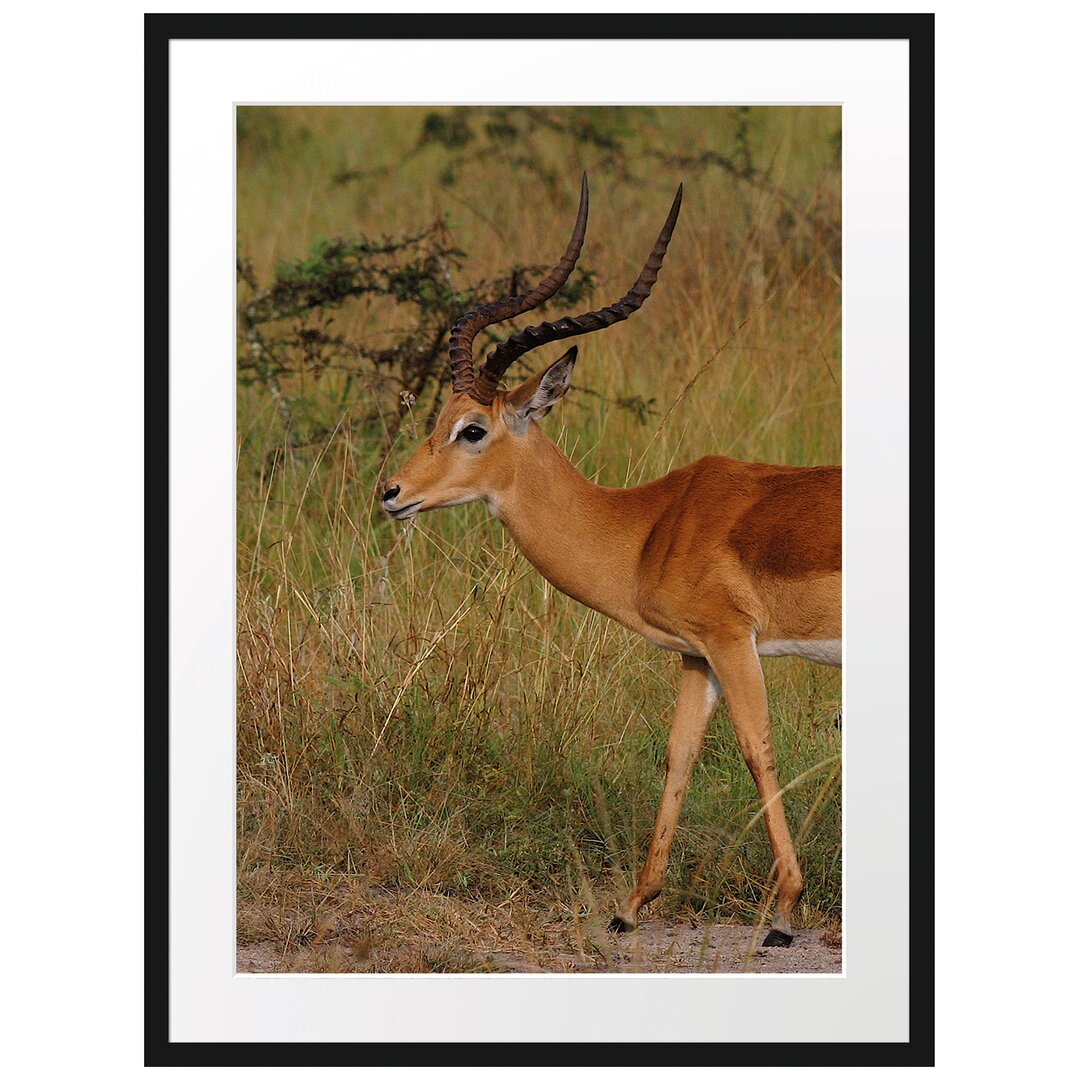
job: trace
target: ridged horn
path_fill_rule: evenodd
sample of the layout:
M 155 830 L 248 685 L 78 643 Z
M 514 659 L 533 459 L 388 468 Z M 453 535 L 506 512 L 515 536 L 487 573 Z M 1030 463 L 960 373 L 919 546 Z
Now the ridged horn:
M 525 353 L 546 343 L 603 329 L 627 318 L 642 306 L 656 281 L 679 215 L 683 191 L 680 184 L 667 218 L 645 266 L 631 290 L 617 302 L 602 309 L 529 327 L 512 335 L 493 349 L 477 377 L 476 384 L 470 392 L 473 397 L 487 405 L 492 401 L 500 379 L 511 363 Z
M 449 346 L 453 392 L 468 392 L 474 396 L 475 374 L 472 357 L 473 342 L 478 332 L 485 327 L 517 316 L 538 306 L 552 296 L 565 283 L 577 262 L 584 239 L 588 214 L 588 188 L 587 175 L 583 173 L 579 208 L 572 236 L 563 256 L 552 272 L 533 288 L 521 295 L 509 297 L 477 308 L 458 319 L 451 331 Z M 485 403 L 490 404 L 491 397 Z

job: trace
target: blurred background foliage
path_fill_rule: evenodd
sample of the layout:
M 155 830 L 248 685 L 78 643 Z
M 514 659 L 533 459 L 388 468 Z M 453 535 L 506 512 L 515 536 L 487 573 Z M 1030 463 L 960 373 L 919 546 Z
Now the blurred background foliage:
M 294 418 L 293 404 L 328 370 L 344 373 L 342 402 L 370 401 L 364 420 L 383 426 L 386 446 L 396 434 L 400 416 L 415 400 L 432 391 L 425 423 L 430 426 L 448 380 L 444 354 L 449 328 L 462 312 L 525 287 L 549 270 L 551 262 L 514 261 L 515 215 L 500 212 L 498 193 L 489 191 L 493 176 L 516 177 L 521 195 L 564 212 L 550 218 L 552 236 L 541 248 L 559 256 L 552 242 L 569 233 L 581 170 L 590 167 L 601 194 L 657 189 L 660 176 L 726 176 L 739 208 L 740 226 L 760 210 L 763 195 L 774 203 L 773 239 L 789 259 L 824 261 L 839 278 L 841 252 L 838 214 L 840 137 L 838 115 L 817 148 L 815 184 L 808 190 L 785 188 L 787 170 L 764 140 L 766 114 L 792 110 L 571 107 L 461 107 L 439 110 L 412 109 L 318 110 L 259 106 L 238 108 L 237 141 L 240 168 L 252 184 L 266 183 L 265 168 L 325 170 L 319 211 L 308 205 L 309 234 L 303 253 L 266 263 L 245 217 L 244 179 L 239 189 L 239 362 L 241 383 L 257 381 L 275 397 L 290 439 L 326 435 L 325 425 L 312 427 L 310 407 Z M 391 234 L 379 208 L 418 174 L 431 178 L 419 219 Z M 526 322 L 583 309 L 593 297 L 597 272 L 584 259 L 565 288 Z M 720 149 L 704 137 L 687 138 L 685 115 L 689 111 L 702 129 L 728 130 Z M 387 325 L 368 337 L 351 333 L 360 311 L 386 318 Z M 481 269 L 465 245 L 489 247 L 493 236 L 504 251 Z M 345 132 L 324 130 L 362 117 L 353 146 Z M 644 398 L 615 399 L 645 420 Z M 517 327 L 488 329 L 477 349 Z M 357 231 L 359 220 L 380 220 L 378 234 Z M 387 134 L 395 134 L 369 155 L 371 134 Z M 734 243 L 743 230 L 728 230 Z

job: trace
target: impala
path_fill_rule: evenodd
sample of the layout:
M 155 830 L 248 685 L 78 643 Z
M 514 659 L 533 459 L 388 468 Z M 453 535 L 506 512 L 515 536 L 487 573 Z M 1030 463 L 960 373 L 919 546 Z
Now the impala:
M 481 329 L 536 308 L 565 284 L 582 248 L 588 211 L 588 180 L 583 177 L 579 212 L 569 245 L 555 269 L 531 290 L 464 314 L 451 330 L 450 353 L 453 391 L 424 442 L 381 492 L 382 507 L 397 520 L 409 520 L 424 511 L 480 500 L 503 523 L 526 558 L 555 588 L 681 656 L 681 679 L 668 743 L 664 786 L 644 869 L 612 920 L 614 930 L 634 929 L 641 907 L 659 895 L 687 783 L 721 692 L 726 698 L 739 748 L 756 784 L 775 862 L 777 899 L 766 947 L 792 943 L 792 912 L 802 890 L 802 878 L 782 804 L 760 657 L 792 655 L 839 667 L 841 660 L 841 471 L 839 467 L 788 467 L 708 456 L 642 486 L 620 489 L 597 487 L 578 472 L 537 423 L 569 389 L 577 346 L 509 392 L 498 386 L 512 360 L 545 343 L 602 329 L 629 317 L 650 295 L 676 224 L 683 194 L 681 185 L 650 256 L 634 287 L 610 307 L 522 329 L 494 347 L 478 372 L 472 364 L 473 340 Z

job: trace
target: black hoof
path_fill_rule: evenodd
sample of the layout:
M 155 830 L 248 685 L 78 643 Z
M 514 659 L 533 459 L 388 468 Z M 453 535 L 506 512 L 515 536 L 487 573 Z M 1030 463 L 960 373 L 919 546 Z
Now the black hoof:
M 776 929 L 771 929 L 769 933 L 762 943 L 762 947 L 789 947 L 793 940 L 793 935 L 785 933 Z
M 620 933 L 630 932 L 637 927 L 625 921 L 616 914 L 611 920 L 608 926 L 609 931 Z

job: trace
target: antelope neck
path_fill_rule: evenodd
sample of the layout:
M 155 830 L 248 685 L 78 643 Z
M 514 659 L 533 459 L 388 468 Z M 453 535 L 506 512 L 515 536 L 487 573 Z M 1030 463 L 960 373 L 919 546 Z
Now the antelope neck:
M 648 531 L 648 522 L 638 509 L 638 489 L 603 488 L 587 480 L 533 422 L 529 431 L 528 468 L 519 470 L 509 485 L 499 493 L 497 514 L 526 558 L 552 585 L 573 598 L 620 621 L 637 621 L 627 606 L 634 601 L 637 565 Z

